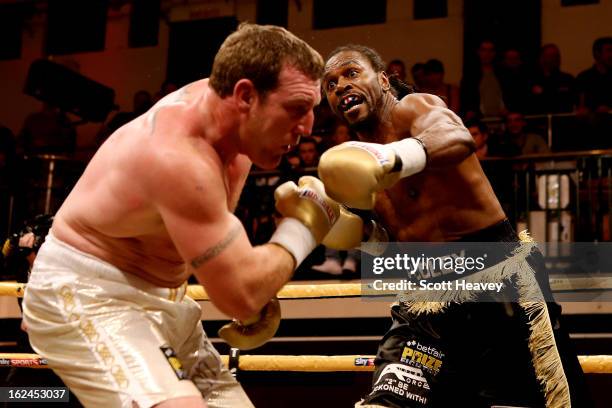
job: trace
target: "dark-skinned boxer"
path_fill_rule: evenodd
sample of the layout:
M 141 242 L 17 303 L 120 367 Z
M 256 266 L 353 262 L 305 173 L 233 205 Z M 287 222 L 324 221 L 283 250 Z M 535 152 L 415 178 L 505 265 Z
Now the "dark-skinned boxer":
M 433 95 L 412 93 L 399 100 L 386 74 L 380 56 L 372 49 L 357 45 L 347 45 L 332 52 L 326 63 L 322 87 L 332 110 L 358 134 L 360 142 L 346 142 L 327 151 L 320 159 L 319 175 L 329 196 L 350 208 L 373 209 L 394 240 L 402 242 L 508 242 L 515 248 L 510 257 L 486 271 L 511 271 L 513 279 L 523 279 L 530 288 L 542 293 L 541 301 L 528 301 L 518 293 L 518 301 L 509 304 L 469 302 L 458 299 L 437 302 L 415 301 L 410 293 L 403 294 L 392 308 L 393 325 L 379 345 L 372 391 L 358 406 L 377 407 L 488 407 L 494 406 L 551 407 L 588 406 L 582 387 L 582 373 L 575 354 L 568 346 L 568 338 L 559 325 L 558 306 L 544 302 L 544 293 L 549 293 L 547 278 L 533 243 L 520 244 L 474 154 L 473 139 L 459 117 L 449 110 L 441 99 Z

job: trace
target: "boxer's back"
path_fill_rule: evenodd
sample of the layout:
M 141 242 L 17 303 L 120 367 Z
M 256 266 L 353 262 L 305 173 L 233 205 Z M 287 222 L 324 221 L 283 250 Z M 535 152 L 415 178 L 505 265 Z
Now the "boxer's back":
M 120 269 L 137 275 L 156 284 L 171 287 L 179 285 L 188 277 L 183 262 L 176 249 L 156 208 L 159 198 L 150 189 L 152 183 L 169 186 L 164 194 L 172 194 L 172 181 L 164 171 L 164 155 L 180 155 L 182 161 L 194 163 L 205 171 L 218 171 L 223 178 L 223 171 L 215 150 L 204 141 L 205 135 L 196 134 L 198 127 L 194 125 L 193 101 L 180 95 L 180 90 L 157 103 L 150 111 L 116 131 L 101 147 L 92 159 L 84 173 L 58 212 L 53 227 L 53 234 L 61 240 L 85 252 L 107 261 Z M 200 83 L 195 83 L 195 93 L 199 94 Z

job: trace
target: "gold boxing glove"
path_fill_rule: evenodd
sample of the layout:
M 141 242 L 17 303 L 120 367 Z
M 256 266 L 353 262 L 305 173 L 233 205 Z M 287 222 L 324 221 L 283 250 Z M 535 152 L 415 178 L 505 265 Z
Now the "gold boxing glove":
M 305 176 L 300 178 L 297 185 L 292 182 L 287 182 L 278 187 L 275 192 L 276 208 L 284 218 L 281 221 L 269 242 L 277 244 L 283 247 L 292 254 L 296 262 L 296 268 L 303 260 L 325 237 L 340 217 L 340 205 L 326 195 L 322 182 L 313 176 Z
M 340 218 L 334 225 L 322 242 L 326 247 L 338 250 L 349 250 L 354 248 L 358 248 L 375 256 L 380 256 L 385 250 L 389 241 L 389 237 L 387 231 L 382 225 L 371 219 L 365 221 L 359 216 L 341 206 Z
M 343 143 L 328 150 L 321 156 L 318 167 L 318 173 L 325 186 L 326 193 L 333 199 L 352 208 L 365 209 L 372 209 L 375 204 L 376 193 L 395 184 L 399 179 L 417 173 L 425 167 L 426 157 L 425 149 L 419 139 L 409 138 L 400 141 L 384 145 L 380 144 L 350 141 Z
M 324 238 L 322 244 L 329 248 L 339 250 L 346 250 L 359 247 L 364 233 L 364 224 L 361 217 L 349 211 L 341 205 L 339 219 Z
M 242 350 L 249 350 L 259 347 L 264 344 L 274 336 L 280 324 L 281 318 L 281 312 L 279 300 L 273 297 L 264 307 L 258 315 L 244 321 L 235 320 L 225 325 L 218 331 L 218 335 L 232 347 Z

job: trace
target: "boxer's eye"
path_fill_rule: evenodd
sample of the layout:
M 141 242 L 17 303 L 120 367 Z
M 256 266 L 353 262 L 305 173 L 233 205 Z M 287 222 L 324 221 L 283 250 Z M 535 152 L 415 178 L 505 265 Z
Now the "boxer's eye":
M 327 84 L 326 88 L 329 92 L 330 91 L 334 90 L 336 86 L 336 82 L 334 81 L 328 81 Z
M 356 70 L 352 69 L 348 72 L 348 76 L 351 78 L 355 78 L 357 76 L 358 72 Z
M 300 106 L 293 106 L 288 109 L 290 113 L 291 116 L 294 117 L 300 118 L 304 116 L 309 113 L 309 109 L 308 107 Z

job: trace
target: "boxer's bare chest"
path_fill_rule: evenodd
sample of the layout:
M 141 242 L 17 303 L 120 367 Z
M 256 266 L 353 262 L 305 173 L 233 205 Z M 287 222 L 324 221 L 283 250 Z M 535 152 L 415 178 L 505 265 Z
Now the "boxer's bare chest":
M 401 180 L 390 188 L 378 194 L 376 208 L 377 215 L 394 239 L 398 241 L 419 241 L 440 240 L 437 236 L 443 236 L 444 232 L 440 231 L 439 220 L 445 216 L 441 213 L 440 198 L 435 195 L 431 184 L 431 178 L 421 174 L 413 177 Z
M 427 170 L 417 175 L 401 180 L 392 187 L 380 193 L 377 199 L 376 213 L 396 241 L 446 241 L 459 239 L 464 235 L 490 226 L 504 218 L 504 214 L 496 198 L 485 179 L 464 176 L 460 169 L 451 168 L 444 170 Z

